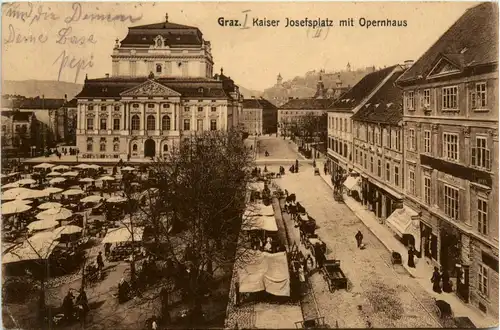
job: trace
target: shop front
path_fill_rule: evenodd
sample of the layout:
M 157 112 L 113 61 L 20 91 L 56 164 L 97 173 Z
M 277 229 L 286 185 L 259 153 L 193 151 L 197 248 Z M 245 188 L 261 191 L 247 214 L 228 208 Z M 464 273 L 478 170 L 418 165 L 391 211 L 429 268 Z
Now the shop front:
M 407 206 L 402 205 L 402 207 L 397 209 L 386 219 L 386 223 L 390 229 L 394 231 L 396 235 L 400 238 L 404 245 L 408 247 L 412 245 L 419 254 L 421 252 L 421 248 L 420 244 L 421 240 L 421 230 L 420 225 L 419 214 Z
M 347 190 L 347 194 L 352 197 L 359 202 L 361 201 L 361 183 L 362 179 L 360 175 L 356 172 L 352 172 L 343 183 L 344 188 Z

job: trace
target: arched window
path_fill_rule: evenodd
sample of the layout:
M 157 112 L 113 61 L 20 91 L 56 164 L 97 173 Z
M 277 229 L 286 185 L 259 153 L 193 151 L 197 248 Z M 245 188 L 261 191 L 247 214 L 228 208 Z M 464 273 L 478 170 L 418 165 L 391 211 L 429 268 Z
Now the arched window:
M 131 129 L 134 130 L 140 130 L 140 119 L 138 115 L 133 115 L 131 119 Z
M 161 74 L 162 72 L 162 68 L 161 64 L 157 64 L 156 67 L 156 73 Z
M 133 144 L 132 149 L 133 152 L 137 152 L 138 148 L 137 144 Z
M 171 128 L 171 121 L 169 116 L 167 115 L 166 115 L 162 117 L 162 130 L 170 130 Z
M 168 144 L 164 144 L 163 147 L 163 152 L 168 152 Z
M 156 122 L 155 117 L 152 115 L 148 115 L 146 120 L 147 126 L 147 130 L 155 130 Z

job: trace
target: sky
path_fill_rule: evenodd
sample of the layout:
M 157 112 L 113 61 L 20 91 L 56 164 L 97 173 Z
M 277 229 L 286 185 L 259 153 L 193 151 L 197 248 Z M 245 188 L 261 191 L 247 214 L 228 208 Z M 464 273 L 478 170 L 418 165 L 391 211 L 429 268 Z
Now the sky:
M 2 6 L 2 80 L 57 80 L 82 83 L 86 74 L 91 78 L 102 77 L 111 72 L 111 54 L 117 37 L 120 41 L 127 35 L 127 27 L 162 22 L 168 12 L 169 22 L 199 27 L 205 39 L 211 41 L 215 73 L 224 67 L 224 73 L 234 79 L 237 84 L 249 89 L 262 90 L 275 84 L 279 72 L 285 80 L 304 75 L 307 71 L 324 69 L 328 71 L 343 70 L 349 62 L 354 69 L 369 66 L 382 67 L 417 59 L 469 8 L 477 4 L 469 2 L 293 2 L 237 2 L 227 3 L 207 2 L 113 3 L 71 3 L 38 2 L 34 3 L 20 3 Z M 306 27 L 285 27 L 287 18 L 293 20 L 315 19 L 331 20 L 333 27 L 314 30 Z M 372 27 L 360 26 L 364 20 L 406 20 L 406 27 Z M 126 21 L 116 20 L 112 22 L 84 19 L 85 15 L 99 14 L 124 15 Z M 219 19 L 244 21 L 246 14 L 242 12 L 247 10 L 249 29 L 219 25 Z M 263 27 L 251 26 L 254 18 L 280 21 L 278 27 Z M 351 19 L 355 22 L 353 27 L 339 26 L 341 20 Z

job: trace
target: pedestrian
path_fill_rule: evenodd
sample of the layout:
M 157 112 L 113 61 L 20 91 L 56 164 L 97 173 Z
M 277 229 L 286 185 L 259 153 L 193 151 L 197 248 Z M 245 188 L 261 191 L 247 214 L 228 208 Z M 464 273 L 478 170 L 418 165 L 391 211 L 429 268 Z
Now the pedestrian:
M 408 250 L 408 266 L 414 268 L 415 268 L 414 256 L 415 252 L 413 246 L 410 246 Z
M 441 273 L 442 283 L 442 290 L 447 293 L 453 292 L 452 291 L 452 285 L 448 271 L 445 269 L 443 269 Z
M 305 278 L 305 274 L 303 265 L 300 265 L 298 271 L 298 275 L 300 283 L 301 288 L 301 292 L 303 292 L 305 288 L 305 283 L 306 279 Z
M 357 235 L 356 233 L 355 238 L 357 242 L 357 247 L 360 248 L 362 244 L 363 236 L 363 234 L 358 229 Z
M 97 257 L 97 263 L 99 275 L 99 278 L 102 278 L 102 271 L 104 267 L 103 256 L 102 258 L 102 253 L 100 250 L 99 253 Z
M 441 278 L 441 274 L 439 273 L 439 269 L 436 267 L 434 267 L 434 271 L 432 277 L 431 276 L 431 281 L 433 284 L 433 291 L 437 293 L 442 293 L 440 284 Z
M 309 270 L 313 270 L 314 268 L 314 263 L 313 259 L 309 253 L 306 259 L 306 263 L 308 271 Z

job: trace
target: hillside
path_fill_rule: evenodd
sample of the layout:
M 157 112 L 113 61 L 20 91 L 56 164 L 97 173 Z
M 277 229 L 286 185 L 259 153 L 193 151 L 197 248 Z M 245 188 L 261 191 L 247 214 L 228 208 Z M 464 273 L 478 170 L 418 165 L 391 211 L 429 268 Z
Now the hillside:
M 263 95 L 262 91 L 258 91 L 247 89 L 241 86 L 239 86 L 239 90 L 242 95 L 243 95 L 245 99 L 248 99 L 252 97 L 252 96 L 259 97 Z
M 11 95 L 21 95 L 27 97 L 45 96 L 45 98 L 58 98 L 62 99 L 66 93 L 69 101 L 82 90 L 83 85 L 74 83 L 46 80 L 29 80 L 21 81 L 3 80 L 1 87 L 1 91 L 2 95 L 10 94 Z

